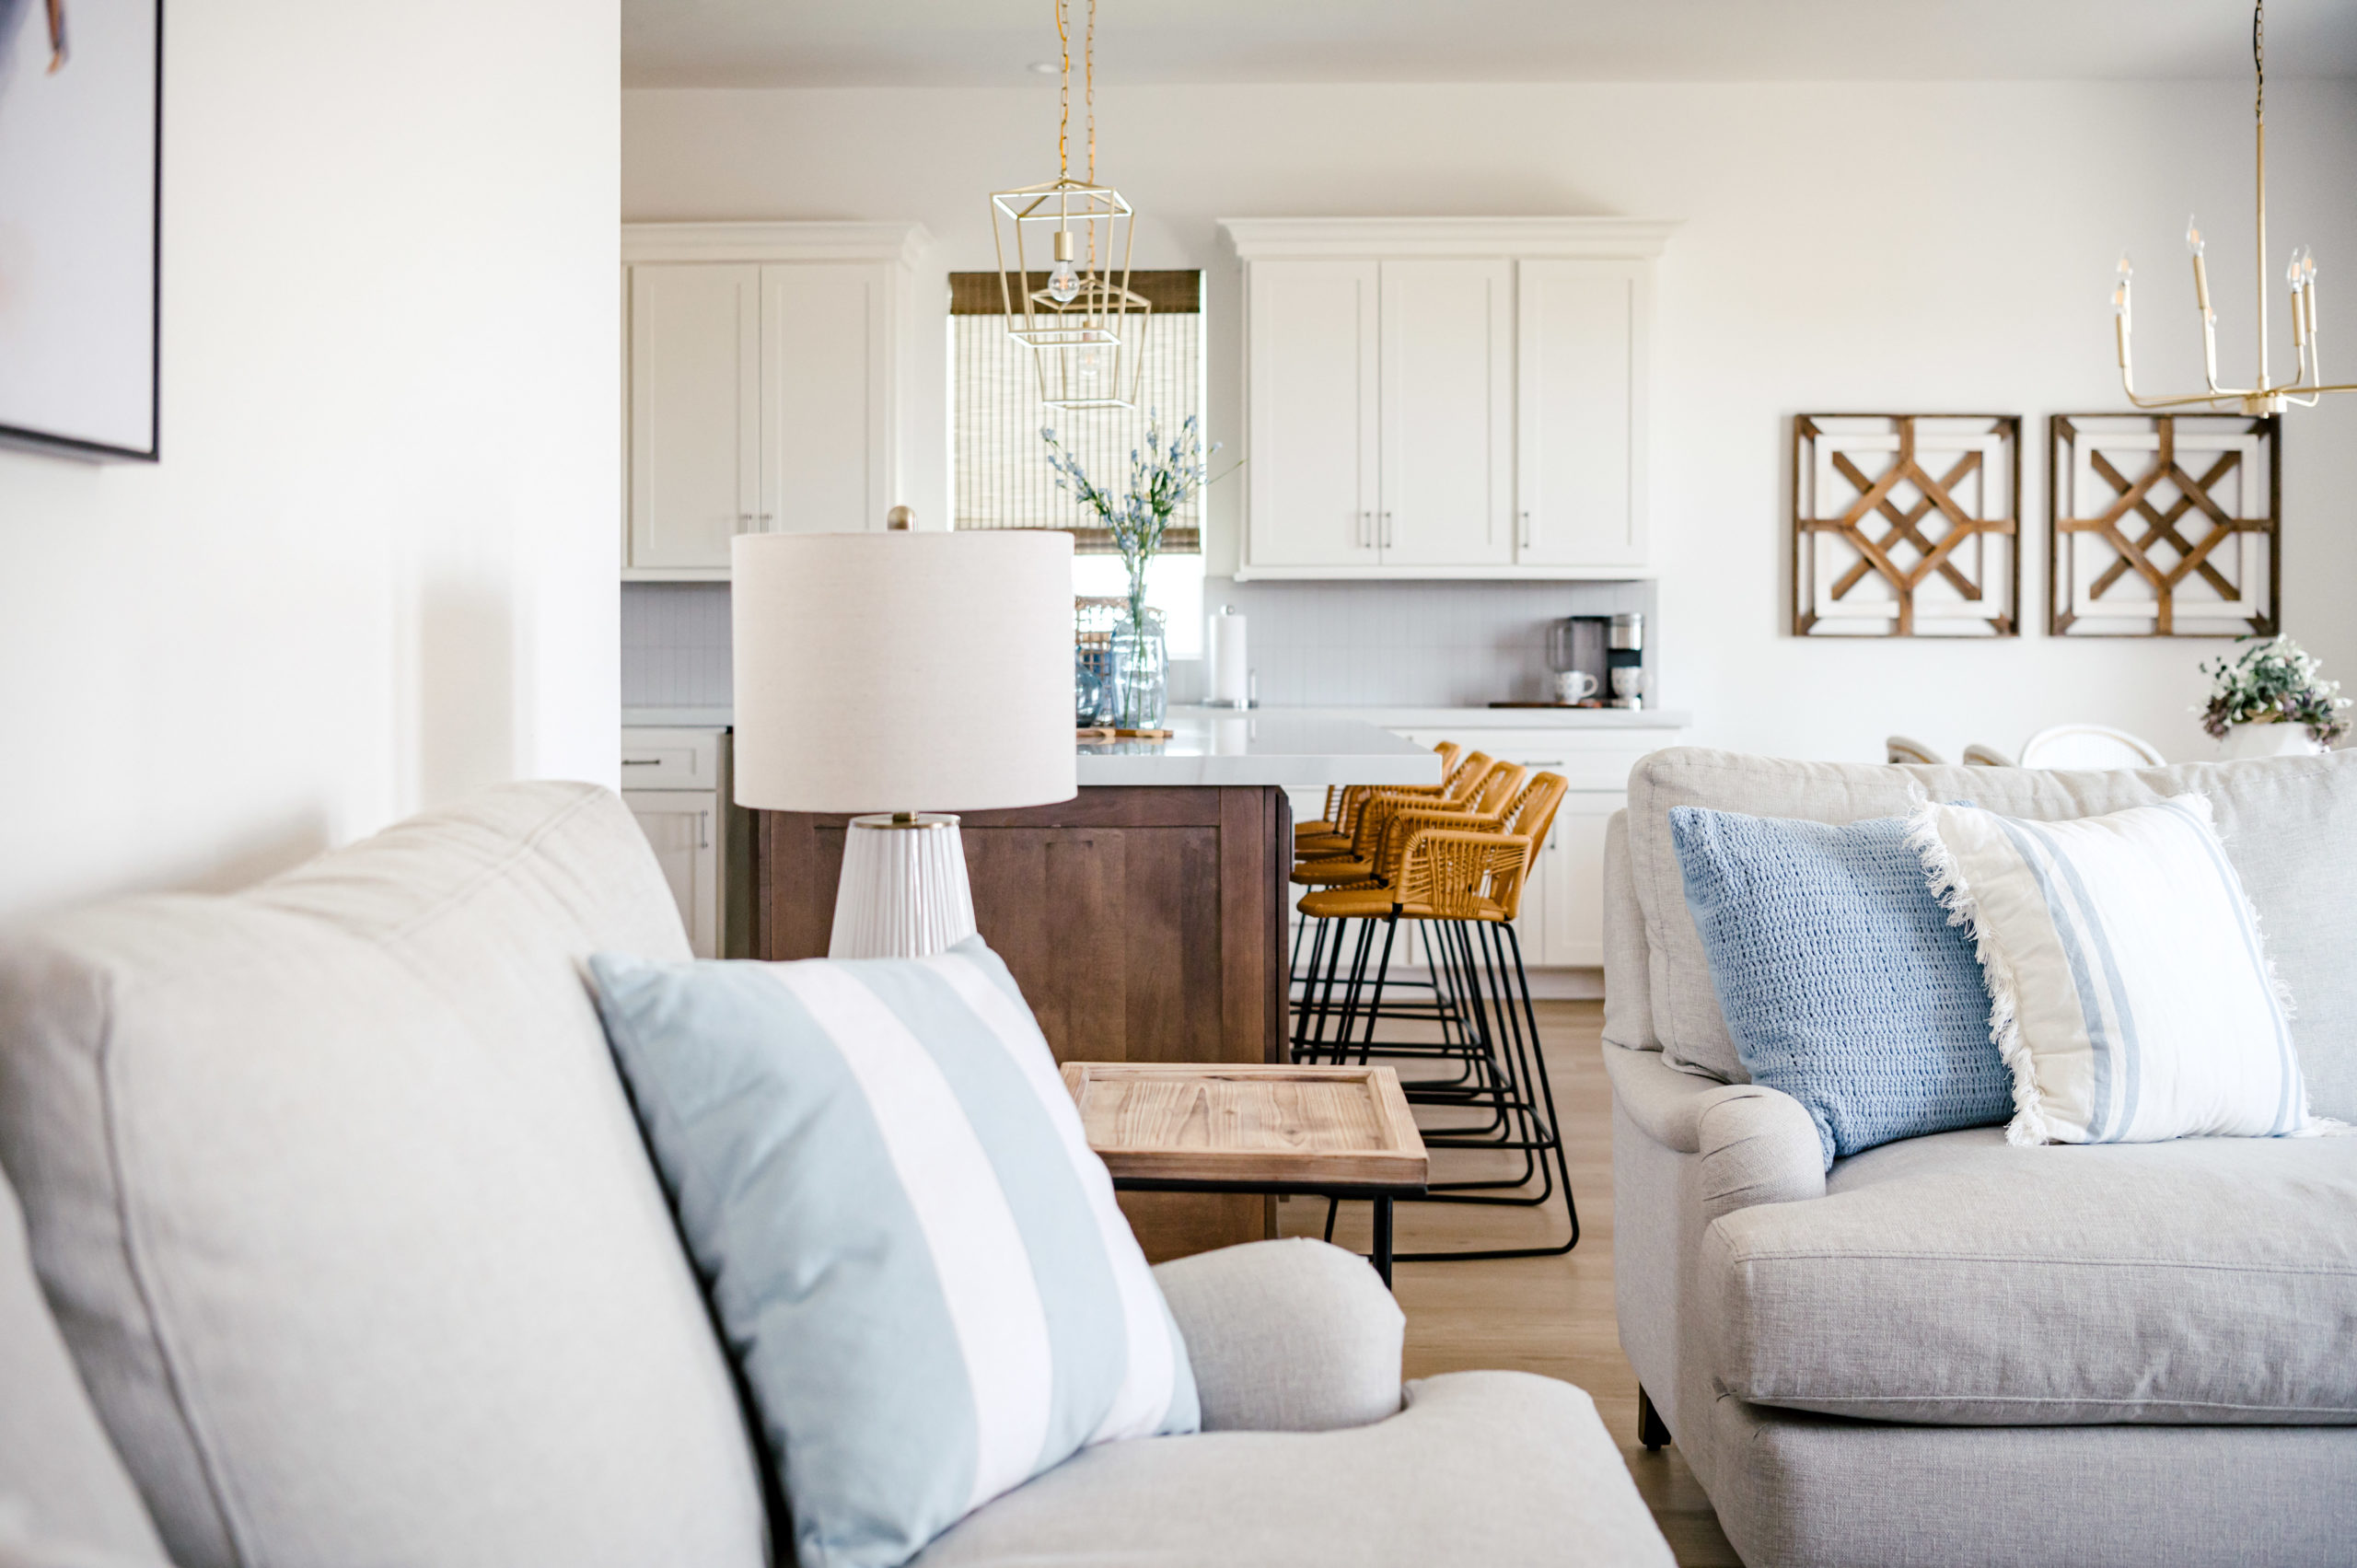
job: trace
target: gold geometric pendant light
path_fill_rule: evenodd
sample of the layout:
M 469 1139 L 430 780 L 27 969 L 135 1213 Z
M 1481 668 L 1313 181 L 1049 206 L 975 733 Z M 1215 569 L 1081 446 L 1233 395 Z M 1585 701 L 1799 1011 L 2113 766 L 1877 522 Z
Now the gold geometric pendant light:
M 2196 304 L 2202 333 L 2206 392 L 2149 397 L 2136 393 L 2132 375 L 2132 268 L 2124 253 L 2119 260 L 2113 296 L 2119 362 L 2124 391 L 2135 407 L 2148 409 L 2233 404 L 2246 416 L 2277 415 L 2289 406 L 2314 407 L 2323 393 L 2357 390 L 2357 384 L 2323 385 L 2317 340 L 2316 263 L 2306 248 L 2294 250 L 2286 274 L 2298 375 L 2290 382 L 2273 383 L 2269 371 L 2269 345 L 2263 4 L 2254 6 L 2252 42 L 2256 81 L 2256 207 L 2258 374 L 2255 387 L 2223 387 L 2218 383 L 2215 325 L 2206 270 L 2205 243 L 2197 225 L 2189 219 L 2185 236 L 2194 273 Z
M 1085 56 L 1086 169 L 1085 179 L 1071 178 L 1068 155 L 1070 55 L 1066 0 L 1054 0 L 1062 57 L 1058 178 L 1051 181 L 993 193 L 993 223 L 1004 306 L 1011 335 L 1034 348 L 1042 402 L 1062 408 L 1127 408 L 1135 406 L 1150 302 L 1130 288 L 1132 209 L 1117 189 L 1097 182 L 1093 70 L 1096 0 L 1089 0 Z M 1051 262 L 1044 276 L 1028 270 L 1033 258 Z

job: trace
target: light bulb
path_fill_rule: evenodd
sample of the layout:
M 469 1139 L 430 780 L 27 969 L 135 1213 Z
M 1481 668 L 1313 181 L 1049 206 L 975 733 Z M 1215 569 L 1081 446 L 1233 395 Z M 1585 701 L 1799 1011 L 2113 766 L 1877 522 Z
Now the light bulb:
M 2202 256 L 2207 246 L 2193 216 L 2189 215 L 2185 234 L 2185 239 L 2189 254 L 2198 257 Z
M 1056 304 L 1069 303 L 1080 292 L 1080 278 L 1073 261 L 1074 248 L 1073 237 L 1069 229 L 1059 229 L 1054 236 L 1054 261 L 1048 276 L 1048 294 Z
M 2129 290 L 2124 283 L 2116 288 L 2111 297 L 2116 315 L 2125 317 L 2129 311 Z
M 1097 379 L 1101 365 L 1101 350 L 1094 344 L 1081 348 L 1077 355 L 1077 374 L 1082 382 L 1093 383 Z
M 2119 280 L 2122 285 L 2127 285 L 2133 275 L 2133 269 L 2129 256 L 2123 250 L 2117 264 L 2117 273 Z
M 2303 286 L 2312 286 L 2316 273 L 2316 268 L 2311 249 L 2303 246 L 2301 255 Z
M 2301 250 L 2293 248 L 2286 273 L 2286 281 L 2291 289 L 2295 293 L 2303 286 L 2304 279 Z

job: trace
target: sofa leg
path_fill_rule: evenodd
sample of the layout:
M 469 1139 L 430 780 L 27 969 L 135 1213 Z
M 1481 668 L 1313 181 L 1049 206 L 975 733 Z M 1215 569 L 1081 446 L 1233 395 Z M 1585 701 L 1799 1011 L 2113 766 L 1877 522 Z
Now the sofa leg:
M 1648 1451 L 1657 1451 L 1673 1441 L 1673 1435 L 1659 1416 L 1648 1394 L 1641 1385 L 1638 1391 L 1638 1436 L 1642 1446 Z

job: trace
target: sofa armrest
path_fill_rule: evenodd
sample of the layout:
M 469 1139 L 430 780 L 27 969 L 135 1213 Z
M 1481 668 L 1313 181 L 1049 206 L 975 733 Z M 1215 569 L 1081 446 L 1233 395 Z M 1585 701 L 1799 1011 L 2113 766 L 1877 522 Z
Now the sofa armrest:
M 1318 1241 L 1300 1238 L 1244 1244 L 1172 1260 L 1153 1271 L 1187 1345 L 1197 1386 L 1203 1430 L 1318 1431 L 1362 1425 L 1387 1419 L 1400 1411 L 1404 1316 L 1368 1264 L 1358 1256 Z
M 1697 1194 L 1704 1225 L 1727 1213 L 1759 1203 L 1800 1201 L 1824 1195 L 1824 1150 L 1807 1110 L 1789 1096 L 1761 1084 L 1727 1084 L 1670 1067 L 1657 1051 L 1631 1050 L 1607 1043 L 1602 1047 L 1616 1096 L 1630 1120 L 1644 1133 L 1672 1151 L 1698 1155 Z

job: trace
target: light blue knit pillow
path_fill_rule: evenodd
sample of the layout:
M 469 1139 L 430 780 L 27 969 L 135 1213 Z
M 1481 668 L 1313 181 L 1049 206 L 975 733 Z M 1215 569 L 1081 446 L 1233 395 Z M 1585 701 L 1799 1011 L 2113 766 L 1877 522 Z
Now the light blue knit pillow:
M 1099 1440 L 1197 1430 L 1198 1400 L 1185 1347 L 1034 1020 L 1004 965 L 977 936 L 937 957 L 906 960 L 664 964 L 598 955 L 590 965 L 606 1028 L 727 1341 L 749 1382 L 793 1518 L 795 1560 L 806 1568 L 896 1568 L 967 1513 Z
M 1679 807 L 1668 814 L 1688 902 L 1701 935 L 1729 1032 L 1750 1078 L 1790 1095 L 1806 1109 L 1818 1131 L 1826 1164 L 1887 1142 L 1958 1128 L 2002 1123 L 2013 1113 L 2013 1080 L 1991 1035 L 1991 1004 L 1972 942 L 1933 898 L 1903 818 L 1875 819 L 1841 826 Z

